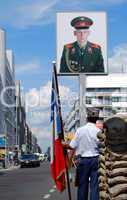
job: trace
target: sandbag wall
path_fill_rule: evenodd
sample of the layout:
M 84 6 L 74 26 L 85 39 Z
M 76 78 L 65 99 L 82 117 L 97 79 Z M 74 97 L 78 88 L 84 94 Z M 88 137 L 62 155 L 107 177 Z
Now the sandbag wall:
M 119 115 L 121 116 L 115 116 L 109 119 L 107 119 L 104 125 L 104 132 L 102 133 L 98 133 L 98 137 L 100 142 L 99 145 L 100 150 L 99 163 L 99 184 L 100 196 L 100 200 L 127 200 L 127 116 L 123 116 Z

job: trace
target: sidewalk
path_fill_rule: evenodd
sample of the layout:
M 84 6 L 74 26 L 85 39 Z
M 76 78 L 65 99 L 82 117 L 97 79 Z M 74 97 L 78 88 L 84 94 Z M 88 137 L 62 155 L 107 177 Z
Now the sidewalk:
M 19 169 L 20 168 L 19 164 L 18 166 L 11 165 L 13 166 L 9 166 L 8 168 L 0 168 L 0 172 L 13 171 L 11 170 Z

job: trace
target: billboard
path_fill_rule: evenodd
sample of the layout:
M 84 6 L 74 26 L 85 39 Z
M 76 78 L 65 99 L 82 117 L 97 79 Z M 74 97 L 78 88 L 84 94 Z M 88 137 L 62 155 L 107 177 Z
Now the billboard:
M 77 75 L 81 73 L 89 74 L 93 75 L 94 74 L 108 74 L 107 57 L 107 17 L 105 12 L 63 12 L 57 14 L 57 57 L 56 61 L 57 69 L 57 73 L 63 75 Z

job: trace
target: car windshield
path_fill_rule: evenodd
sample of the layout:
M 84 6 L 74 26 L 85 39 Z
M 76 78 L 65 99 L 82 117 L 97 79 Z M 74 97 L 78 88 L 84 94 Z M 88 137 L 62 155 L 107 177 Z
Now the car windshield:
M 37 156 L 32 154 L 29 154 L 21 156 L 21 159 L 37 159 Z

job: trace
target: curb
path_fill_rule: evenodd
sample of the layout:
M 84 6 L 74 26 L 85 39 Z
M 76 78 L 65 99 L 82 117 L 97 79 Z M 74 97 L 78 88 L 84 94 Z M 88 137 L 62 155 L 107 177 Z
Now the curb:
M 0 167 L 0 172 L 13 171 L 11 170 L 19 169 L 21 167 L 19 166 L 12 166 L 10 167 L 5 169 L 1 168 Z

